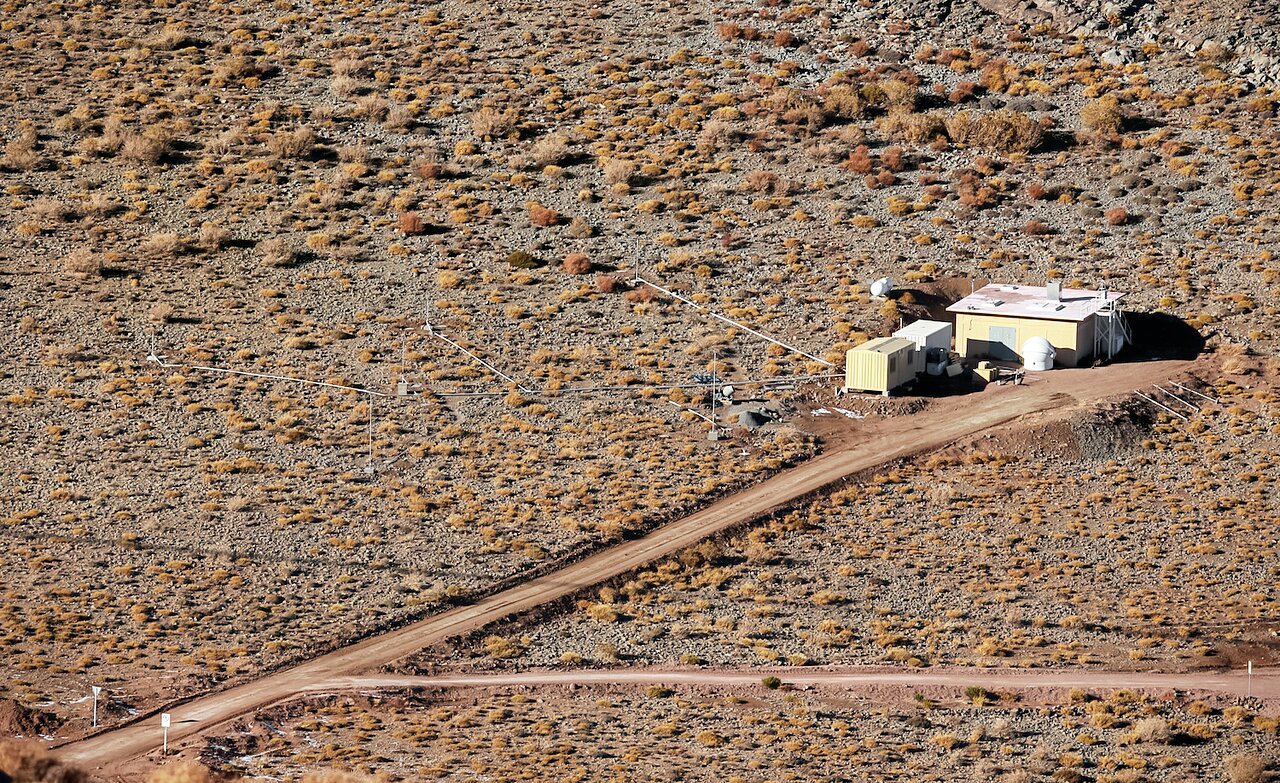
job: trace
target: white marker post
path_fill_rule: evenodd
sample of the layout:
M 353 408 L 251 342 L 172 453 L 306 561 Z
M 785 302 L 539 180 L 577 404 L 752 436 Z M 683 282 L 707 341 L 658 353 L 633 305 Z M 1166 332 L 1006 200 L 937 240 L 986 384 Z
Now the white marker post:
M 96 729 L 98 722 L 98 702 L 102 687 L 94 685 L 95 686 L 91 686 L 93 697 L 92 722 L 92 727 Z
M 1253 666 L 1253 661 L 1249 660 L 1247 663 L 1247 698 L 1251 698 L 1251 682 Z
M 160 718 L 161 724 L 163 731 L 163 744 L 162 755 L 167 756 L 167 741 L 169 729 L 171 722 L 171 715 L 168 713 L 161 713 Z

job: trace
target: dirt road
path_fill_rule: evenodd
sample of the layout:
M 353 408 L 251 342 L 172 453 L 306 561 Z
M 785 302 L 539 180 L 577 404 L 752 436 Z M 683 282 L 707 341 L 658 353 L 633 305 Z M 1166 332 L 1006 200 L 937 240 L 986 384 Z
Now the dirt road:
M 1116 690 L 1126 688 L 1145 692 L 1198 691 L 1280 700 L 1280 668 L 1255 669 L 1250 682 L 1244 671 L 1177 673 L 1042 669 L 943 668 L 924 671 L 869 666 L 844 668 L 763 668 L 720 670 L 627 669 L 511 672 L 491 674 L 446 674 L 426 677 L 383 675 L 344 677 L 309 685 L 306 693 L 417 688 L 465 688 L 572 685 L 697 685 L 731 687 L 762 687 L 763 677 L 777 676 L 788 686 L 836 687 L 845 690 L 882 685 L 916 688 L 935 686 L 960 687 L 979 686 L 992 691 L 1037 688 L 1079 688 L 1089 690 Z
M 218 724 L 337 678 L 370 672 L 431 645 L 470 632 L 634 570 L 720 532 L 748 522 L 851 475 L 946 446 L 969 435 L 1035 414 L 1096 402 L 1178 376 L 1190 369 L 1191 361 L 1159 361 L 1088 370 L 1060 370 L 1032 377 L 1028 386 L 989 387 L 985 392 L 937 400 L 920 414 L 859 423 L 858 438 L 843 440 L 840 447 L 666 525 L 639 539 L 625 541 L 589 557 L 466 606 L 462 606 L 233 687 L 172 705 L 171 742 L 202 732 Z M 157 717 L 148 714 L 124 726 L 60 747 L 55 753 L 61 758 L 88 767 L 116 764 L 155 751 L 161 743 Z

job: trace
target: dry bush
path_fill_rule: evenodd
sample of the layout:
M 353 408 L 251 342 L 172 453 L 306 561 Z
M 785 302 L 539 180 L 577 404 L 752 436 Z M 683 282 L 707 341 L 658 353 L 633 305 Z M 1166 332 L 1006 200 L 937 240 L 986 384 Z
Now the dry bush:
M 374 121 L 381 121 L 389 115 L 389 108 L 386 100 L 378 95 L 369 95 L 358 99 L 355 104 L 355 110 L 351 113 L 353 117 L 362 118 Z
M 152 134 L 129 134 L 124 139 L 120 147 L 120 156 L 126 160 L 133 162 L 151 164 L 159 163 L 168 152 L 170 143 L 168 139 Z
M 744 175 L 741 185 L 742 190 L 758 193 L 777 192 L 779 185 L 779 177 L 772 172 L 763 170 L 755 170 Z
M 592 265 L 587 255 L 579 252 L 580 253 L 572 253 L 566 256 L 563 262 L 562 267 L 565 272 L 576 275 L 585 274 L 592 270 Z
M 723 39 L 728 40 L 732 40 L 741 37 L 743 31 L 741 26 L 737 24 L 729 22 L 721 22 L 715 24 L 714 28 L 717 35 Z
M 34 134 L 23 136 L 5 145 L 4 153 L 0 160 L 0 165 L 9 170 L 22 172 L 36 169 L 42 162 L 41 157 L 36 149 L 36 140 Z
M 231 240 L 231 232 L 223 226 L 214 223 L 206 222 L 201 225 L 197 241 L 200 247 L 212 252 L 221 249 Z
M 54 123 L 55 129 L 64 133 L 84 130 L 94 119 L 94 109 L 88 104 L 79 104 L 70 112 L 59 116 Z
M 1104 213 L 1104 217 L 1108 224 L 1115 226 L 1123 225 L 1129 222 L 1129 215 L 1127 210 L 1122 204 L 1108 209 Z
M 765 108 L 780 122 L 808 132 L 816 131 L 824 125 L 830 114 L 812 93 L 798 89 L 785 87 L 774 90 L 765 101 Z
M 85 216 L 92 217 L 99 220 L 113 216 L 122 211 L 123 207 L 110 196 L 103 193 L 95 193 L 88 200 L 81 205 L 80 210 Z
M 300 159 L 306 157 L 316 144 L 316 135 L 311 128 L 303 126 L 290 131 L 280 131 L 272 135 L 268 143 L 268 149 L 275 156 L 285 159 Z
M 146 46 L 156 51 L 172 51 L 195 44 L 195 40 L 183 26 L 175 24 L 169 24 L 164 27 L 162 31 L 146 40 Z
M 723 148 L 735 138 L 735 132 L 729 124 L 720 120 L 712 120 L 705 124 L 699 134 L 697 145 L 698 150 L 704 152 L 714 152 Z
M 1132 739 L 1137 742 L 1148 743 L 1165 743 L 1169 741 L 1171 733 L 1168 722 L 1164 719 L 1159 717 L 1151 717 L 1140 720 L 1135 724 L 1131 733 Z
M 383 123 L 383 127 L 389 130 L 400 131 L 405 131 L 415 126 L 415 114 L 408 106 L 397 105 L 390 108 L 387 112 Z
M 994 206 L 1000 198 L 999 192 L 984 182 L 975 172 L 965 171 L 956 182 L 955 189 L 961 205 L 977 209 L 981 209 Z
M 182 762 L 164 765 L 154 770 L 147 778 L 147 783 L 211 783 L 219 779 L 206 767 L 197 763 Z
M 185 240 L 177 234 L 168 232 L 160 232 L 149 236 L 139 245 L 139 255 L 146 259 L 156 261 L 173 259 L 182 253 L 186 247 Z
M 904 111 L 911 112 L 915 110 L 919 97 L 917 89 L 901 80 L 892 79 L 882 82 L 879 86 L 883 97 L 882 101 L 884 106 L 891 112 L 896 111 Z
M 773 46 L 784 48 L 794 48 L 800 46 L 800 39 L 792 32 L 785 30 L 779 30 L 774 33 L 772 39 Z
M 833 87 L 826 91 L 823 96 L 823 109 L 829 116 L 846 120 L 852 120 L 861 117 L 867 107 L 867 102 L 857 90 L 848 86 L 841 85 Z
M 56 223 L 61 222 L 75 215 L 74 211 L 65 203 L 50 198 L 39 198 L 32 202 L 28 208 L 31 215 L 42 221 Z
M 369 148 L 364 145 L 343 145 L 338 148 L 338 160 L 345 162 L 369 162 Z
M 599 274 L 596 278 L 596 288 L 601 293 L 607 294 L 612 293 L 617 289 L 619 282 L 617 278 L 611 275 L 605 274 Z
M 66 256 L 63 260 L 63 266 L 66 271 L 73 276 L 82 279 L 101 275 L 103 270 L 101 256 L 85 248 L 78 248 Z
M 560 163 L 569 157 L 569 148 L 568 141 L 564 136 L 556 134 L 541 138 L 533 144 L 530 153 L 534 164 L 540 168 Z
M 499 111 L 491 107 L 483 107 L 471 115 L 470 119 L 473 131 L 478 138 L 489 139 L 504 137 L 510 134 L 516 125 L 517 113 L 510 109 Z
M 954 89 L 948 95 L 948 101 L 953 104 L 958 104 L 963 102 L 972 97 L 977 86 L 976 83 L 969 81 L 963 81 L 958 83 Z
M 639 287 L 628 291 L 624 294 L 624 298 L 629 302 L 638 304 L 652 302 L 658 298 L 658 292 L 653 288 L 647 285 L 643 285 Z
M 911 143 L 927 143 L 947 134 L 945 118 L 937 113 L 918 114 L 913 112 L 895 111 L 880 120 L 878 126 L 885 135 L 898 138 Z
M 50 756 L 36 744 L 13 741 L 0 742 L 0 780 L 12 781 L 12 783 L 80 783 L 86 777 L 80 770 L 64 766 Z
M 531 202 L 528 207 L 529 218 L 531 223 L 536 226 L 543 227 L 548 227 L 556 225 L 560 221 L 560 216 L 555 210 L 545 206 L 536 202 Z
M 636 170 L 636 164 L 629 160 L 620 158 L 607 158 L 600 163 L 606 182 L 611 184 L 628 183 L 634 175 Z
M 248 128 L 242 124 L 224 130 L 205 145 L 205 150 L 216 155 L 225 155 L 237 147 L 246 143 L 251 138 Z
M 330 90 L 335 97 L 342 99 L 346 99 L 357 93 L 361 88 L 361 84 L 359 80 L 347 75 L 337 75 L 330 81 Z
M 444 173 L 442 164 L 441 164 L 437 155 L 434 151 L 430 151 L 414 162 L 413 166 L 413 170 L 416 175 L 424 180 L 431 181 L 438 179 Z
M 542 267 L 544 262 L 529 252 L 517 250 L 510 253 L 506 256 L 505 260 L 507 264 L 515 268 L 522 269 L 533 269 Z
M 857 174 L 870 174 L 874 167 L 874 163 L 870 155 L 869 148 L 865 145 L 858 145 L 850 154 L 845 162 L 840 165 Z
M 296 251 L 283 237 L 273 237 L 260 242 L 258 248 L 264 262 L 271 266 L 281 267 L 291 265 L 296 258 Z
M 958 112 L 946 120 L 947 134 L 953 141 L 1007 153 L 1014 152 L 1024 153 L 1033 151 L 1043 142 L 1044 130 L 1039 122 L 1025 114 L 1003 110 L 977 115 L 967 111 Z
M 400 231 L 406 235 L 420 235 L 426 232 L 426 225 L 417 212 L 410 211 L 402 213 L 399 217 L 398 226 Z
M 301 783 L 365 783 L 372 779 L 349 771 L 324 770 L 308 772 L 302 776 Z
M 1103 137 L 1113 137 L 1121 131 L 1124 123 L 1124 115 L 1117 98 L 1112 95 L 1106 95 L 1087 104 L 1082 108 L 1080 118 L 1085 128 Z
M 1262 783 L 1270 778 L 1267 772 L 1268 763 L 1264 758 L 1254 753 L 1242 753 L 1228 756 L 1223 760 L 1223 767 L 1226 779 L 1230 783 Z
M 361 75 L 367 72 L 368 66 L 365 62 L 355 57 L 345 57 L 334 62 L 332 66 L 334 75 L 352 77 Z
M 1022 233 L 1029 236 L 1042 236 L 1052 233 L 1051 227 L 1042 221 L 1036 220 L 1031 220 L 1024 225 L 1022 229 Z
M 154 305 L 148 312 L 148 317 L 150 321 L 161 324 L 170 322 L 176 315 L 176 308 L 170 303 L 161 302 Z

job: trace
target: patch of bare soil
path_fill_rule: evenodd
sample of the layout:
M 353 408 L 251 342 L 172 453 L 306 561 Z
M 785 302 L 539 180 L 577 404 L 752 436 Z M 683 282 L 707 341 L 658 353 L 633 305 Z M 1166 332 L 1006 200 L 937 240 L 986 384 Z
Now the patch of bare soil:
M 56 717 L 40 710 L 26 707 L 11 699 L 0 699 L 0 736 L 33 737 L 51 734 L 58 729 L 59 722 Z

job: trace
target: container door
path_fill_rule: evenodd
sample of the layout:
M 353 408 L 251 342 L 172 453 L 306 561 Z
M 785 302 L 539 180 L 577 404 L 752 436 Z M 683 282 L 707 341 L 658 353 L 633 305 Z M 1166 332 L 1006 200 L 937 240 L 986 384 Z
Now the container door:
M 1014 361 L 1018 360 L 1017 347 L 1017 331 L 1015 327 L 997 326 L 989 326 L 988 351 L 990 357 L 995 360 Z

